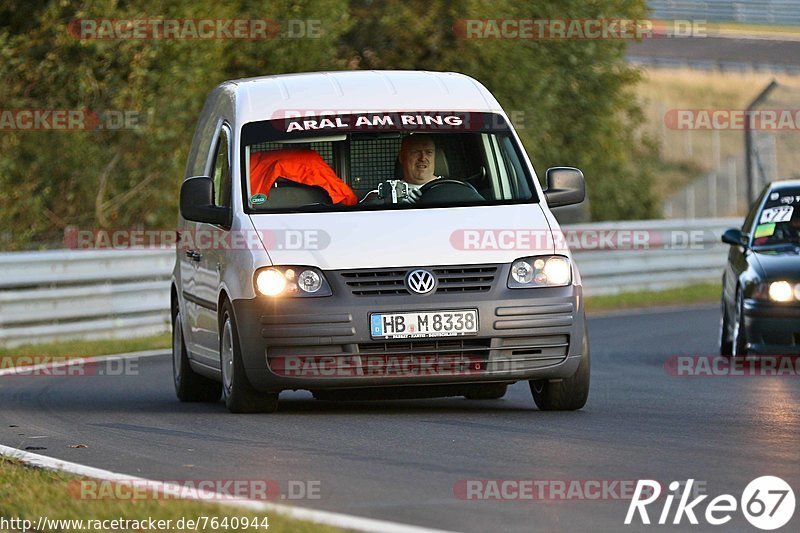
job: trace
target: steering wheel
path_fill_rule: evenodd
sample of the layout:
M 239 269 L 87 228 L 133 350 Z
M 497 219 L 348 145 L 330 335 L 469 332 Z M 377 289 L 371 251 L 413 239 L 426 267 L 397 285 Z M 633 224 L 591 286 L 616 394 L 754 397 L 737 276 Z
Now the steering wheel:
M 427 183 L 420 187 L 419 191 L 423 195 L 429 191 L 433 190 L 442 186 L 450 185 L 454 185 L 464 187 L 470 190 L 476 194 L 480 196 L 480 194 L 474 186 L 466 182 L 457 180 L 449 179 L 436 179 Z

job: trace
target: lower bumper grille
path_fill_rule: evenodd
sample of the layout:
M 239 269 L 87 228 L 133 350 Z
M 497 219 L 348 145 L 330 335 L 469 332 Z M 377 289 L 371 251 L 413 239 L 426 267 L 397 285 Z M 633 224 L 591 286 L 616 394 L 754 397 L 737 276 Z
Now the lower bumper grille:
M 271 346 L 268 350 L 267 359 L 270 369 L 276 374 L 288 377 L 394 377 L 455 376 L 505 374 L 529 370 L 558 364 L 566 358 L 569 347 L 569 336 L 565 335 L 535 337 L 483 338 L 372 342 L 348 345 L 306 346 Z
M 491 343 L 491 339 L 466 340 L 456 339 L 448 339 L 444 340 L 429 340 L 382 342 L 363 343 L 358 345 L 358 351 L 362 354 L 385 355 L 447 355 L 451 356 L 456 355 L 488 358 Z

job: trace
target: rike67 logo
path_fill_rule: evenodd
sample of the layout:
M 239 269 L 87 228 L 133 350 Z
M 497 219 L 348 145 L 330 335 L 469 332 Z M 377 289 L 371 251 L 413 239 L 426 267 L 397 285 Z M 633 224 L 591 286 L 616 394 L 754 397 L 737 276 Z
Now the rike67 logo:
M 789 484 L 779 477 L 771 476 L 762 476 L 751 481 L 745 488 L 739 501 L 731 494 L 719 495 L 707 502 L 704 513 L 701 513 L 701 504 L 709 495 L 699 495 L 690 500 L 694 479 L 688 479 L 685 484 L 673 480 L 669 485 L 669 492 L 666 496 L 656 523 L 662 525 L 669 523 L 673 503 L 678 495 L 679 499 L 670 523 L 680 525 L 684 517 L 693 525 L 698 525 L 698 514 L 710 525 L 722 525 L 728 523 L 739 508 L 751 525 L 762 530 L 773 530 L 782 527 L 791 520 L 795 509 L 795 495 Z M 657 501 L 661 495 L 661 485 L 655 480 L 639 480 L 630 503 L 624 523 L 629 526 L 637 514 L 642 524 L 652 524 L 647 507 Z M 681 494 L 676 492 L 683 486 Z

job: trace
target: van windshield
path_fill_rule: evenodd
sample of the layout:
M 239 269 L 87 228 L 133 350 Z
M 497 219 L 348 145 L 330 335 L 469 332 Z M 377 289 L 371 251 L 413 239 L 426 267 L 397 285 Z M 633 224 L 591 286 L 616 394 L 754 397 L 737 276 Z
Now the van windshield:
M 242 130 L 242 184 L 247 212 L 360 210 L 419 208 L 516 203 L 537 201 L 530 173 L 520 154 L 520 149 L 504 119 L 497 114 L 453 112 L 399 112 L 306 116 L 299 116 L 246 124 Z

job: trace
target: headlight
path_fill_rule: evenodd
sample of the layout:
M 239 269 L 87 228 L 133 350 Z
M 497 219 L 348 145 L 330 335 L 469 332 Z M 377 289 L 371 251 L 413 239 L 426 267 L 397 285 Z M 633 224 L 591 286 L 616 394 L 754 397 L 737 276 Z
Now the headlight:
M 800 301 L 800 283 L 796 284 L 783 280 L 759 283 L 753 290 L 751 298 L 761 301 L 768 301 L 782 303 L 788 303 L 796 300 Z
M 511 274 L 512 279 L 517 283 L 521 284 L 525 284 L 529 283 L 533 280 L 534 270 L 530 263 L 523 261 L 517 261 L 512 265 Z
M 771 300 L 778 302 L 788 302 L 793 300 L 795 291 L 789 283 L 785 281 L 770 282 L 769 289 L 769 296 Z
M 571 264 L 566 256 L 542 256 L 518 259 L 512 263 L 508 281 L 508 288 L 515 288 L 554 287 L 570 285 L 572 278 Z
M 260 271 L 256 277 L 256 287 L 261 294 L 268 296 L 276 296 L 283 292 L 286 286 L 286 279 L 282 273 L 276 270 L 270 269 Z
M 282 266 L 262 269 L 256 272 L 254 280 L 255 288 L 260 295 L 274 297 L 279 296 L 302 297 L 315 297 L 328 296 L 332 294 L 329 286 L 322 272 L 315 268 L 310 267 Z
M 322 286 L 322 278 L 318 273 L 312 270 L 305 270 L 298 276 L 298 287 L 303 291 L 310 294 L 318 291 Z

